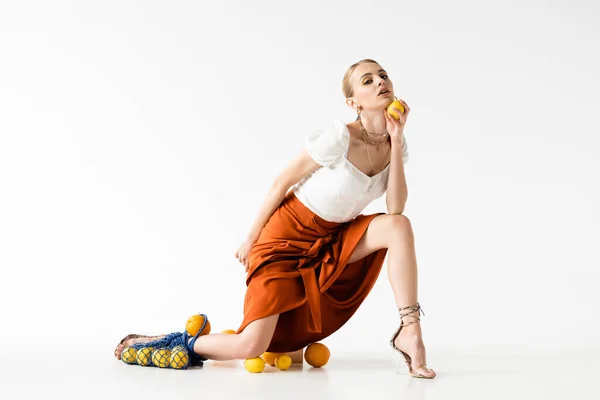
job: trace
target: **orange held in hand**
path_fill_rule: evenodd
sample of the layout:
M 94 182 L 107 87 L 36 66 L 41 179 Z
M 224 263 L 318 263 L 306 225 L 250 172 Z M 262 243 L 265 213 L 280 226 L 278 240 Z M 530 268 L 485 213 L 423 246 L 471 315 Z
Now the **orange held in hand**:
M 205 317 L 202 315 L 192 315 L 187 321 L 186 326 L 186 330 L 189 335 L 194 336 L 199 332 L 204 322 Z M 209 334 L 211 329 L 210 323 L 207 319 L 206 324 L 204 329 L 200 335 L 204 335 Z
M 399 109 L 401 113 L 404 114 L 405 110 L 402 104 L 396 99 L 387 107 L 387 110 L 388 114 L 397 120 L 399 120 L 399 116 L 396 111 L 393 110 L 393 108 Z
M 306 348 L 304 356 L 307 363 L 314 367 L 318 368 L 326 365 L 330 357 L 330 352 L 328 348 L 324 344 L 320 343 L 312 343 Z

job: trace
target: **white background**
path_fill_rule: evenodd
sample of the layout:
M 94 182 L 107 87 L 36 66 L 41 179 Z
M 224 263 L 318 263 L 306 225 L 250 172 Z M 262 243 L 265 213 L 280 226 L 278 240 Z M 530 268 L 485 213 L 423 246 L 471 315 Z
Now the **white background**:
M 308 133 L 338 118 L 350 123 L 356 117 L 342 96 L 341 83 L 346 68 L 362 58 L 374 58 L 387 70 L 399 96 L 412 108 L 405 130 L 411 159 L 405 168 L 410 193 L 405 212 L 414 226 L 419 267 L 419 299 L 425 312 L 422 325 L 429 360 L 446 351 L 533 352 L 599 351 L 598 297 L 599 152 L 600 35 L 598 6 L 590 1 L 477 2 L 355 1 L 237 1 L 222 2 L 178 1 L 1 1 L 0 6 L 0 241 L 2 341 L 43 349 L 58 343 L 81 348 L 93 344 L 95 359 L 108 358 L 124 334 L 181 331 L 190 314 L 207 312 L 215 331 L 240 326 L 246 275 L 233 255 L 247 234 L 273 178 L 300 150 Z M 372 292 L 351 322 L 325 341 L 333 352 L 389 353 L 388 340 L 399 322 L 385 268 Z M 385 211 L 384 196 L 363 212 Z

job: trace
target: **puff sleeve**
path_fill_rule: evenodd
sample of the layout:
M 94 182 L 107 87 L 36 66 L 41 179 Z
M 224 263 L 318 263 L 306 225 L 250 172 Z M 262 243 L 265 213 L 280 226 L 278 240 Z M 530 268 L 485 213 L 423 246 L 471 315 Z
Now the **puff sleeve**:
M 305 146 L 308 152 L 315 161 L 322 166 L 329 167 L 345 156 L 348 144 L 349 137 L 349 133 L 343 121 L 335 120 L 329 127 L 317 129 L 311 132 L 305 139 Z

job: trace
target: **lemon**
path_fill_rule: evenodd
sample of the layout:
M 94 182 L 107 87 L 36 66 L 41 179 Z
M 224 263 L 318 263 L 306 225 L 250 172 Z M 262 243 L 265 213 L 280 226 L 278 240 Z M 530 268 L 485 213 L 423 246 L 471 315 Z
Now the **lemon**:
M 177 351 L 173 351 L 171 353 L 170 360 L 170 364 L 171 368 L 177 369 L 181 369 L 183 368 L 188 364 L 189 358 L 187 351 L 186 351 L 182 349 L 178 349 Z M 175 346 L 177 347 L 172 350 L 174 350 L 178 347 L 181 347 L 179 346 Z
M 170 367 L 170 360 L 171 352 L 167 349 L 162 348 L 164 349 L 159 349 L 154 351 L 152 354 L 152 363 L 156 366 L 161 368 L 165 368 Z
M 399 110 L 403 115 L 405 110 L 403 106 L 398 100 L 394 100 L 387 108 L 387 111 L 391 116 L 397 120 L 399 120 L 399 115 L 391 108 L 395 108 Z
M 178 345 L 174 347 L 171 350 L 172 353 L 174 353 L 178 351 L 187 351 L 184 347 L 183 345 Z
M 306 349 L 304 356 L 307 363 L 314 367 L 318 368 L 326 365 L 330 357 L 330 352 L 328 348 L 324 344 L 320 343 L 311 343 Z
M 281 354 L 275 358 L 275 366 L 280 370 L 284 371 L 288 369 L 289 369 L 292 364 L 292 360 L 290 356 L 286 354 Z
M 122 361 L 128 364 L 132 364 L 136 363 L 137 355 L 137 350 L 132 347 L 128 347 L 123 350 L 121 357 Z
M 278 353 L 268 352 L 264 352 L 261 357 L 263 358 L 266 363 L 272 366 L 275 366 L 275 361 L 276 357 L 284 353 Z
M 145 347 L 138 350 L 137 353 L 136 361 L 138 365 L 146 366 L 150 364 L 152 353 L 152 349 L 147 347 Z
M 256 357 L 252 358 L 249 358 L 245 360 L 244 365 L 246 369 L 247 370 L 252 373 L 258 373 L 262 372 L 265 366 L 265 361 L 260 357 Z
M 195 336 L 199 332 L 204 322 L 204 316 L 199 314 L 191 316 L 186 323 L 186 330 L 190 336 Z M 204 335 L 209 334 L 211 329 L 210 323 L 208 320 L 204 329 L 201 334 L 201 336 Z

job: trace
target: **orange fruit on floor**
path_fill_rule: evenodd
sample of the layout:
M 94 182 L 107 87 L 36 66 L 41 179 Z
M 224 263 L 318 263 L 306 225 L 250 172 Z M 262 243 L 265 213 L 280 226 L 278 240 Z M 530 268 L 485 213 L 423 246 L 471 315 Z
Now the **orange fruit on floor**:
M 395 108 L 398 109 L 403 115 L 405 110 L 403 106 L 398 100 L 394 100 L 387 108 L 387 110 L 388 114 L 397 120 L 399 120 L 399 115 L 391 108 Z
M 186 326 L 186 330 L 190 336 L 195 336 L 199 332 L 201 328 L 204 323 L 204 316 L 200 315 L 192 315 L 187 321 Z M 208 320 L 204 329 L 200 336 L 205 335 L 210 333 L 211 327 Z
M 262 357 L 266 363 L 272 366 L 275 366 L 275 359 L 280 355 L 284 353 L 276 353 L 270 352 L 266 352 L 261 355 L 261 359 Z
M 326 365 L 329 360 L 330 356 L 330 352 L 328 348 L 324 344 L 320 343 L 311 343 L 306 349 L 304 355 L 306 362 L 312 366 L 318 368 Z

